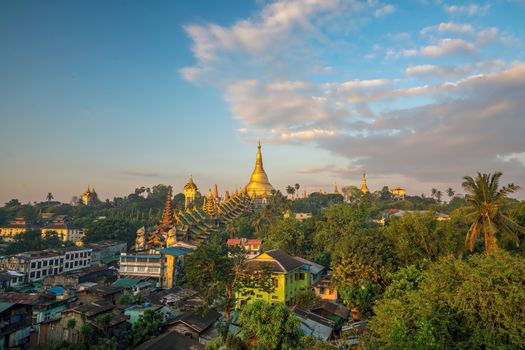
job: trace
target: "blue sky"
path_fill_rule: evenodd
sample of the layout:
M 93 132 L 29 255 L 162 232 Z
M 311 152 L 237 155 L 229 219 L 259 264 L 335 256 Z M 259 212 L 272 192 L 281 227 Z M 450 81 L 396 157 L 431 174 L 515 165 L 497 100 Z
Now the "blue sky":
M 42 200 L 50 190 L 58 200 L 67 201 L 92 183 L 103 198 L 129 194 L 135 187 L 166 183 L 180 189 L 191 173 L 203 192 L 217 182 L 222 190 L 246 185 L 253 167 L 256 140 L 261 138 L 266 169 L 272 182 L 278 189 L 297 182 L 309 191 L 359 183 L 362 170 L 367 171 L 371 188 L 403 186 L 411 193 L 429 193 L 432 187 L 460 189 L 461 177 L 480 171 L 504 171 L 504 181 L 525 185 L 525 64 L 524 31 L 525 3 L 518 1 L 470 2 L 416 1 L 401 2 L 316 0 L 281 1 L 191 1 L 89 1 L 2 1 L 0 7 L 0 203 L 15 197 L 23 201 Z

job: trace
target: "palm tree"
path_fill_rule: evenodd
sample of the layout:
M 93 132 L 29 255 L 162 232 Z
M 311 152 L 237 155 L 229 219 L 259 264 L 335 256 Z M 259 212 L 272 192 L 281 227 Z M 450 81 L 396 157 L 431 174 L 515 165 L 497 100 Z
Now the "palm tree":
M 436 196 L 438 203 L 441 203 L 441 199 L 443 195 L 441 191 L 442 190 L 438 190 L 436 193 Z
M 296 195 L 297 197 L 299 196 L 299 192 L 300 186 L 297 182 L 294 186 Z
M 431 196 L 432 198 L 436 197 L 437 193 L 437 189 L 436 188 L 432 188 L 431 191 Z
M 450 199 L 452 199 L 453 196 L 454 198 L 455 192 L 450 186 L 446 191 L 447 194 Z
M 54 197 L 50 191 L 46 196 L 46 200 L 49 202 L 53 200 L 54 198 Z
M 291 195 L 293 198 L 293 194 L 295 193 L 295 188 L 289 185 L 288 185 L 286 189 L 287 194 Z
M 517 235 L 518 232 L 525 233 L 525 229 L 517 224 L 503 213 L 502 207 L 509 194 L 516 192 L 520 187 L 512 183 L 499 188 L 499 180 L 502 175 L 501 171 L 493 174 L 481 174 L 479 171 L 475 179 L 469 176 L 465 176 L 462 185 L 467 193 L 465 198 L 469 205 L 466 217 L 472 223 L 466 235 L 466 241 L 469 245 L 470 251 L 472 251 L 477 237 L 482 232 L 486 251 L 489 256 L 497 246 L 497 240 L 498 236 L 504 236 L 515 242 L 517 246 L 519 242 Z

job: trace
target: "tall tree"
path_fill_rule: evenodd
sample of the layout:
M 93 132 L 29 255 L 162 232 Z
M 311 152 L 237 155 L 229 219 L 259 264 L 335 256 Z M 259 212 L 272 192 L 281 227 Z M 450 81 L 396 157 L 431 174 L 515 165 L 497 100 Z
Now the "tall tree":
M 296 183 L 294 186 L 296 195 L 297 198 L 299 195 L 300 184 Z
M 436 198 L 439 204 L 440 202 L 441 204 L 441 201 L 443 194 L 441 190 L 438 190 L 436 193 Z
M 431 197 L 434 198 L 436 197 L 438 190 L 436 188 L 432 188 L 431 191 Z
M 516 192 L 520 187 L 512 183 L 508 184 L 507 186 L 499 187 L 499 180 L 502 175 L 501 171 L 493 174 L 478 173 L 475 179 L 465 175 L 462 185 L 467 193 L 465 199 L 469 205 L 467 209 L 467 217 L 472 224 L 469 229 L 466 236 L 466 240 L 472 252 L 477 238 L 482 232 L 487 254 L 491 254 L 493 249 L 497 247 L 498 236 L 502 236 L 511 240 L 518 246 L 519 240 L 517 233 L 525 233 L 525 229 L 517 224 L 504 213 L 502 208 L 509 194 Z
M 454 197 L 455 193 L 455 191 L 450 187 L 446 190 L 447 196 L 450 198 L 448 199 L 452 199 Z
M 51 202 L 54 198 L 54 197 L 51 192 L 48 192 L 47 196 L 46 194 L 46 198 L 47 202 Z
M 292 186 L 288 185 L 286 188 L 286 190 L 287 194 L 291 196 L 293 199 L 293 196 L 295 192 L 295 188 Z

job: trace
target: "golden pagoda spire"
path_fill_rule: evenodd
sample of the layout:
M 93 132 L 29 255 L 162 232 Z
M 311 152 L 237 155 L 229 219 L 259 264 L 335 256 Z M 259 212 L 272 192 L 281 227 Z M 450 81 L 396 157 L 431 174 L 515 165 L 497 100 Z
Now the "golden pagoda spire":
M 361 188 L 361 192 L 364 193 L 369 193 L 369 190 L 367 186 L 366 175 L 365 171 L 363 171 L 362 181 Z
M 338 187 L 336 182 L 334 182 L 334 186 L 333 193 L 335 194 L 339 194 Z
M 246 187 L 245 186 L 245 190 L 251 197 L 264 196 L 270 194 L 274 190 L 273 186 L 269 183 L 268 177 L 264 169 L 263 164 L 261 148 L 260 140 L 258 143 L 256 157 L 255 167 L 253 171 L 251 176 L 250 181 Z
M 165 227 L 171 226 L 173 223 L 173 214 L 171 198 L 172 191 L 171 193 L 171 188 L 169 188 L 166 197 L 166 202 L 165 206 L 161 223 L 162 226 Z
M 213 197 L 217 200 L 219 197 L 218 192 L 218 188 L 217 184 L 214 184 L 213 191 Z

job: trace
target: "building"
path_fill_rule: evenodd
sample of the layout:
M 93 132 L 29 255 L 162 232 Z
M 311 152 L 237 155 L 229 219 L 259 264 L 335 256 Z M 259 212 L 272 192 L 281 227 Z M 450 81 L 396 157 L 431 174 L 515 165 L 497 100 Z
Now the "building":
M 87 190 L 81 195 L 81 203 L 87 206 L 91 206 L 96 204 L 100 201 L 96 192 L 94 188 L 90 188 L 88 184 Z
M 261 288 L 245 288 L 236 293 L 237 307 L 240 307 L 256 300 L 262 300 L 273 303 L 278 302 L 286 303 L 288 305 L 294 305 L 297 293 L 308 291 L 311 285 L 310 266 L 300 261 L 280 250 L 274 249 L 263 253 L 252 259 L 246 261 L 243 267 L 249 273 L 256 273 L 265 270 L 269 271 L 271 275 L 273 290 L 269 292 Z
M 67 241 L 75 243 L 81 242 L 85 234 L 83 229 L 72 225 L 67 222 L 65 218 L 61 217 L 42 227 L 41 232 L 43 237 L 47 235 L 51 232 L 56 232 L 61 241 L 65 242 Z
M 11 288 L 17 287 L 23 284 L 25 280 L 25 274 L 14 271 L 8 270 L 0 270 L 0 292 L 7 290 Z
M 128 318 L 113 305 L 101 302 L 85 304 L 69 309 L 62 311 L 62 318 L 40 325 L 39 343 L 56 342 L 65 341 L 78 344 L 81 340 L 81 329 L 86 322 L 90 324 L 96 329 L 100 329 L 96 321 L 97 316 L 105 314 L 110 314 L 111 316 L 107 331 L 109 336 L 118 338 L 122 337 L 129 330 L 130 325 L 127 321 Z
M 109 269 L 104 266 L 95 266 L 97 265 L 76 270 L 70 271 L 55 275 L 47 275 L 42 281 L 42 286 L 45 287 L 61 286 L 70 289 L 79 289 L 81 285 L 86 283 L 103 284 L 107 284 L 116 280 L 118 272 L 114 269 Z
M 88 303 L 93 303 L 101 301 L 111 304 L 115 304 L 117 299 L 123 292 L 123 288 L 111 285 L 107 285 L 101 286 L 96 285 L 82 290 L 77 292 L 77 296 L 81 303 L 87 304 Z
M 42 279 L 48 276 L 60 274 L 64 272 L 80 269 L 91 265 L 91 249 L 80 247 L 61 248 L 49 249 L 38 251 L 25 252 L 10 256 L 4 256 L 0 257 L 0 269 L 12 270 L 25 274 L 25 282 L 31 282 Z
M 184 187 L 183 191 L 185 198 L 185 209 L 187 209 L 191 207 L 196 198 L 200 196 L 200 194 L 196 185 L 193 181 L 192 176 L 190 176 L 188 181 L 186 185 Z
M 256 160 L 255 167 L 253 171 L 249 182 L 246 186 L 245 189 L 249 196 L 255 200 L 255 204 L 267 204 L 267 198 L 271 195 L 274 190 L 274 188 L 270 183 L 267 175 L 264 169 L 263 164 L 260 141 L 258 144 L 258 149 L 256 155 Z
M 171 247 L 155 250 L 145 253 L 136 253 L 132 254 L 122 253 L 120 257 L 119 275 L 129 277 L 151 277 L 156 279 L 161 287 L 172 288 L 176 283 L 177 275 L 181 261 L 188 251 Z
M 22 348 L 28 344 L 31 332 L 32 316 L 32 309 L 30 305 L 8 302 L 0 302 L 0 349 Z
M 154 338 L 143 343 L 133 350 L 197 350 L 203 350 L 205 349 L 204 345 L 200 344 L 199 342 L 181 334 L 175 331 L 168 331 Z
M 318 295 L 322 300 L 329 301 L 334 301 L 338 300 L 338 292 L 336 286 L 332 282 L 332 275 L 325 275 L 311 287 L 316 295 Z
M 228 239 L 226 244 L 230 247 L 239 247 L 243 249 L 244 254 L 247 259 L 251 259 L 261 254 L 262 250 L 262 239 L 251 239 L 241 238 L 239 239 Z
M 204 345 L 209 341 L 219 336 L 218 332 L 215 326 L 221 315 L 216 310 L 211 309 L 205 315 L 200 312 L 193 312 L 187 313 L 177 319 L 170 324 L 169 329 L 175 331 Z
M 307 268 L 309 271 L 310 278 L 309 285 L 312 285 L 318 282 L 321 278 L 325 270 L 325 267 L 321 265 L 300 257 L 296 256 L 295 255 L 294 259 L 304 264 L 305 268 Z
M 403 200 L 405 199 L 406 191 L 405 189 L 400 187 L 397 187 L 393 189 L 392 188 L 391 192 L 395 200 Z
M 0 227 L 0 234 L 1 238 L 5 241 L 13 241 L 14 237 L 20 234 L 30 231 L 36 230 L 40 230 L 39 227 L 27 221 L 25 217 L 17 217 L 7 225 Z
M 84 244 L 84 248 L 89 248 L 92 250 L 91 259 L 92 264 L 103 263 L 113 258 L 118 259 L 121 253 L 125 253 L 127 250 L 127 243 L 122 241 L 109 240 L 105 240 L 95 243 L 88 243 Z

